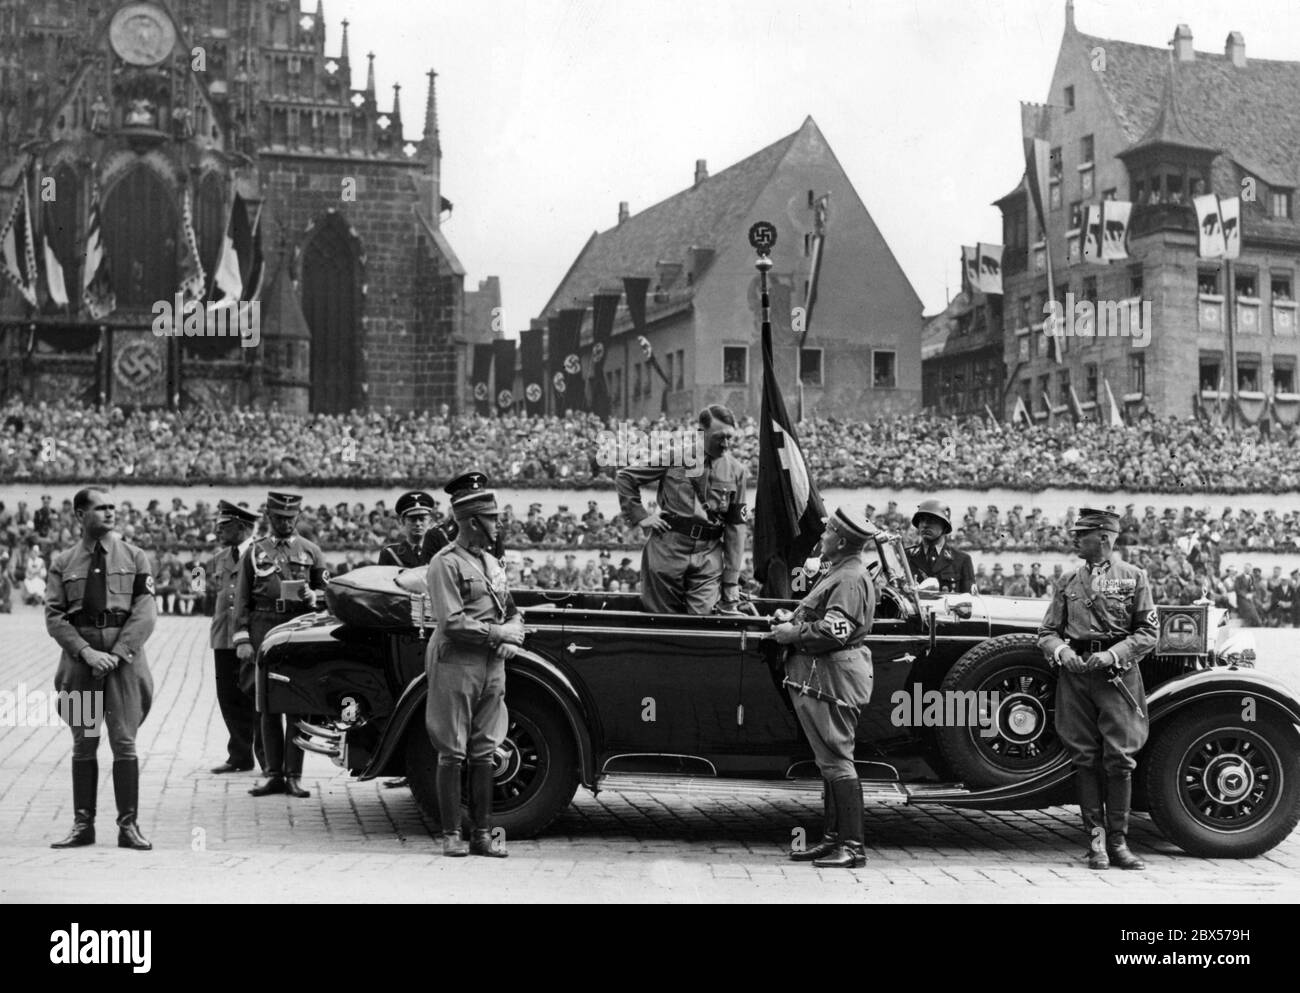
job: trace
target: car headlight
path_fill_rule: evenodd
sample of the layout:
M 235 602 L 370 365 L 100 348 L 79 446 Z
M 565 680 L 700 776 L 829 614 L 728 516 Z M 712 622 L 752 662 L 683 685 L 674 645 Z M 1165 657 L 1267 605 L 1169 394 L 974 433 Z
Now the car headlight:
M 1225 666 L 1254 667 L 1257 655 L 1253 635 L 1247 631 L 1238 629 L 1225 631 L 1216 651 L 1217 664 Z

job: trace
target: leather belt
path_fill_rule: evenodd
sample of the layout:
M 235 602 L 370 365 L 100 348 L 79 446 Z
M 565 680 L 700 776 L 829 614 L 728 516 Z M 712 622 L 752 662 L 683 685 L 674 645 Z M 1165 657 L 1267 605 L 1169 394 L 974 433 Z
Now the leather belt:
M 1104 637 L 1077 639 L 1067 639 L 1070 648 L 1081 657 L 1085 658 L 1089 655 L 1110 649 L 1126 639 L 1127 635 L 1116 637 Z
M 797 649 L 793 650 L 789 656 L 790 660 L 801 658 L 816 662 L 856 661 L 862 657 L 862 653 L 868 646 L 864 643 L 859 645 L 830 651 L 822 653 L 814 653 Z
M 94 614 L 81 611 L 68 616 L 69 622 L 78 627 L 91 627 L 99 629 L 121 627 L 131 615 L 131 611 L 117 610 L 107 610 Z
M 684 535 L 694 540 L 719 540 L 725 532 L 725 526 L 696 521 L 690 518 L 664 517 L 665 520 L 673 531 Z
M 310 612 L 310 607 L 296 600 L 286 600 L 278 597 L 276 600 L 256 605 L 252 608 L 252 612 L 259 613 L 294 614 Z

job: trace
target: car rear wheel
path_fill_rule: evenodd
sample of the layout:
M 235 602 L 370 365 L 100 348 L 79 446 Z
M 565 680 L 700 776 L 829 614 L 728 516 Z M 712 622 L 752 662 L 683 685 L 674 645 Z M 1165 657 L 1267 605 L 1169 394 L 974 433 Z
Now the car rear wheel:
M 1300 821 L 1300 735 L 1290 723 L 1266 712 L 1253 721 L 1241 721 L 1238 711 L 1219 713 L 1203 709 L 1169 719 L 1171 723 L 1157 728 L 1144 765 L 1150 816 L 1164 835 L 1188 853 L 1203 857 L 1252 858 L 1268 851 L 1290 835 Z
M 528 693 L 514 694 L 507 692 L 508 730 L 494 757 L 494 780 L 493 827 L 503 829 L 506 839 L 531 837 L 543 831 L 571 802 L 578 785 L 577 749 L 567 722 L 554 706 Z M 437 759 L 422 717 L 407 731 L 406 772 L 416 802 L 435 825 L 439 820 L 436 785 Z M 462 827 L 469 829 L 468 809 L 462 804 Z
M 1055 728 L 1055 675 L 1045 660 L 1033 634 L 1011 634 L 993 638 L 971 649 L 954 664 L 940 684 L 946 701 L 957 701 L 955 694 L 962 694 L 965 722 L 950 720 L 964 715 L 946 709 L 944 723 L 933 731 L 941 758 L 950 773 L 972 790 L 1017 784 L 1064 762 L 1064 750 Z

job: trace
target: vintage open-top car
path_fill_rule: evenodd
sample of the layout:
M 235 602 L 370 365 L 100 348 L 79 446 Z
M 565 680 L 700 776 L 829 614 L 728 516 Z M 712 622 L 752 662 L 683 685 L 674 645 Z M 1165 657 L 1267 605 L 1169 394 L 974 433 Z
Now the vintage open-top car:
M 789 601 L 754 600 L 757 616 L 683 616 L 646 613 L 635 594 L 521 590 L 514 593 L 529 632 L 525 649 L 507 665 L 509 732 L 496 757 L 495 817 L 510 838 L 540 833 L 570 803 L 578 785 L 676 793 L 780 788 L 818 792 L 821 782 L 781 681 L 780 648 L 769 636 L 769 615 Z M 875 695 L 859 719 L 857 756 L 867 802 L 1025 809 L 1072 802 L 1071 769 L 1054 729 L 1054 675 L 1035 641 L 1045 602 L 918 590 L 896 535 L 880 535 L 872 553 L 879 598 L 869 644 L 875 667 Z M 1256 671 L 1250 633 L 1222 624 L 1222 612 L 1201 605 L 1159 608 L 1160 642 L 1142 666 L 1152 731 L 1135 779 L 1135 799 L 1168 838 L 1193 855 L 1246 858 L 1266 852 L 1290 834 L 1300 817 L 1300 702 L 1282 682 Z M 330 612 L 304 616 L 273 630 L 260 649 L 258 708 L 299 716 L 299 744 L 329 757 L 362 779 L 405 774 L 422 809 L 436 822 L 435 757 L 425 727 L 425 649 L 432 624 L 422 596 L 396 567 L 365 567 L 331 582 Z

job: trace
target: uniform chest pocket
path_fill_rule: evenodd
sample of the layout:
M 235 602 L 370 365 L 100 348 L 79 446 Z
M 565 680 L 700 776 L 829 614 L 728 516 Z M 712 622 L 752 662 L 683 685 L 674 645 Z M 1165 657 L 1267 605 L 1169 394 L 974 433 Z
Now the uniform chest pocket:
M 459 592 L 463 602 L 468 603 L 481 598 L 487 595 L 487 586 L 482 580 L 471 577 L 461 577 L 458 581 Z
M 129 596 L 133 593 L 135 575 L 134 571 L 122 570 L 108 571 L 107 578 L 107 591 L 111 594 L 125 595 Z
M 84 596 L 87 577 L 87 573 L 82 572 L 64 574 L 62 581 L 65 597 L 70 605 L 74 602 L 80 602 Z

